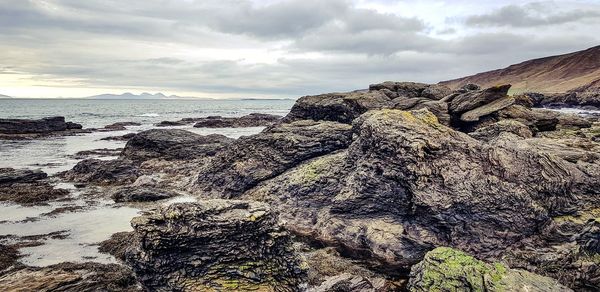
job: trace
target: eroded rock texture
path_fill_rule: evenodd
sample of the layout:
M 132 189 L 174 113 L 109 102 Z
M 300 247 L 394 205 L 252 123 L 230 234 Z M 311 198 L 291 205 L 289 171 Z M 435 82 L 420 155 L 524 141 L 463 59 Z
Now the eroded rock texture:
M 225 291 L 229 290 L 252 291 L 299 291 L 300 284 L 305 280 L 305 271 L 301 268 L 302 262 L 293 251 L 289 234 L 280 227 L 275 214 L 266 204 L 256 202 L 212 200 L 191 204 L 176 204 L 133 219 L 132 224 L 134 228 L 134 242 L 126 255 L 127 261 L 133 268 L 138 278 L 146 289 L 153 291 Z

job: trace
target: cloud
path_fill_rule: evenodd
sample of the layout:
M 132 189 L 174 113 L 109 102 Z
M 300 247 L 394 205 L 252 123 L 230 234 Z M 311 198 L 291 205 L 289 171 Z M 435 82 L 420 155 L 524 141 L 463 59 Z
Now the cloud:
M 42 1 L 2 0 L 0 6 L 0 87 L 13 87 L 16 79 L 23 87 L 52 86 L 66 90 L 60 95 L 69 96 L 69 88 L 97 88 L 111 92 L 138 89 L 146 91 L 228 94 L 243 96 L 272 95 L 291 97 L 314 93 L 357 89 L 382 80 L 405 80 L 431 82 L 454 78 L 505 66 L 532 58 L 564 53 L 597 45 L 600 41 L 591 22 L 600 5 L 563 5 L 559 11 L 552 6 L 532 3 L 509 9 L 485 4 L 474 6 L 463 1 L 457 1 L 449 7 L 432 0 L 424 0 L 415 11 L 408 10 L 405 2 L 362 0 L 129 0 L 48 0 Z M 447 17 L 460 20 L 449 24 L 442 21 Z M 572 16 L 580 12 L 581 19 Z M 502 20 L 510 24 L 497 24 Z
M 517 5 L 510 5 L 506 6 L 487 14 L 476 15 L 468 17 L 466 20 L 467 25 L 486 27 L 487 26 L 533 27 L 552 25 L 557 25 L 588 20 L 596 22 L 600 22 L 600 10 L 596 9 L 590 9 L 586 10 L 580 9 L 576 9 L 565 11 L 554 12 L 551 6 L 540 3 L 531 3 L 531 4 L 519 6 Z

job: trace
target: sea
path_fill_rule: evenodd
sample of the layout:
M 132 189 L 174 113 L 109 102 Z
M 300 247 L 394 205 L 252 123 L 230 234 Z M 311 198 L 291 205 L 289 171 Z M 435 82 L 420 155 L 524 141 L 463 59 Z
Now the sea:
M 129 127 L 124 131 L 96 132 L 72 136 L 54 137 L 41 139 L 12 141 L 0 140 L 0 168 L 15 168 L 40 169 L 50 175 L 72 168 L 80 159 L 74 156 L 77 152 L 104 148 L 113 149 L 125 147 L 125 141 L 106 141 L 101 138 L 139 132 L 154 128 L 156 123 L 167 120 L 173 121 L 188 118 L 215 116 L 235 117 L 253 113 L 284 115 L 288 113 L 295 101 L 291 100 L 144 100 L 43 99 L 0 99 L 0 118 L 37 119 L 52 116 L 64 116 L 66 120 L 82 124 L 84 128 L 100 128 L 116 122 L 136 122 L 142 125 Z M 24 237 L 44 235 L 34 244 L 27 244 L 20 248 L 21 257 L 18 261 L 31 266 L 47 266 L 64 262 L 84 262 L 117 263 L 115 257 L 98 252 L 98 243 L 109 238 L 113 233 L 132 230 L 129 221 L 142 210 L 129 205 L 114 203 L 110 198 L 93 200 L 79 196 L 86 190 L 77 189 L 73 184 L 57 181 L 53 187 L 70 190 L 70 200 L 60 200 L 34 206 L 24 206 L 7 202 L 0 202 L 0 244 L 22 243 Z M 221 134 L 233 138 L 255 134 L 262 131 L 263 127 L 239 128 L 196 128 L 188 126 L 169 127 L 182 129 L 201 134 Z M 180 197 L 162 202 L 167 205 L 172 203 L 194 201 L 194 198 Z M 52 214 L 53 210 L 69 207 L 77 211 Z M 111 159 L 116 157 L 99 157 L 92 158 Z

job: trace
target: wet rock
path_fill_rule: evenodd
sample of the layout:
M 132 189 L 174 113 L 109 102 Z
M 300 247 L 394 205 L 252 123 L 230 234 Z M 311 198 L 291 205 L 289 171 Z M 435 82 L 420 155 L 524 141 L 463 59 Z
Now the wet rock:
M 46 182 L 31 182 L 29 183 L 16 183 L 0 184 L 0 201 L 12 202 L 24 205 L 43 204 L 56 199 L 62 198 L 68 195 L 70 191 L 63 189 L 56 189 L 51 185 Z
M 28 267 L 0 276 L 0 287 L 6 291 L 141 291 L 130 270 L 122 265 L 112 264 L 105 265 L 96 263 L 63 263 L 43 268 Z
M 162 121 L 154 125 L 157 127 L 168 127 L 179 126 L 183 126 L 188 124 L 188 122 L 180 121 Z
M 133 240 L 133 232 L 117 232 L 119 233 L 112 234 L 110 238 L 100 243 L 98 249 L 102 253 L 106 253 L 112 255 L 117 258 L 124 261 L 126 256 L 127 250 L 131 245 Z
M 86 150 L 77 152 L 73 157 L 76 159 L 83 159 L 88 158 L 92 156 L 108 157 L 113 156 L 119 156 L 123 148 L 116 148 L 112 149 L 106 148 L 102 148 L 100 149 Z
M 140 174 L 138 165 L 134 161 L 126 159 L 105 160 L 93 159 L 87 159 L 77 163 L 71 170 L 58 174 L 62 177 L 69 181 L 83 183 L 90 183 L 102 185 L 113 184 L 122 184 L 133 183 Z
M 369 92 L 334 93 L 312 96 L 306 96 L 302 97 L 295 103 L 290 112 L 284 119 L 286 121 L 307 120 L 309 119 L 317 121 L 334 121 L 342 123 L 350 123 L 358 116 L 371 109 L 385 108 L 391 106 L 390 98 L 383 93 L 378 91 L 373 91 Z
M 137 134 L 134 133 L 130 133 L 119 136 L 111 136 L 103 138 L 99 139 L 101 140 L 108 141 L 127 141 L 132 138 Z
M 101 130 L 118 131 L 127 130 L 127 127 L 132 126 L 141 126 L 141 124 L 136 122 L 118 122 L 104 126 Z
M 251 113 L 251 114 L 240 117 L 228 117 L 214 116 L 203 118 L 197 119 L 194 127 L 199 128 L 231 128 L 254 127 L 260 127 L 269 126 L 279 121 L 283 117 L 275 115 L 255 113 Z
M 171 198 L 179 195 L 179 193 L 173 191 L 156 188 L 146 187 L 123 187 L 112 193 L 111 198 L 116 202 L 145 202 L 156 201 Z
M 0 185 L 4 184 L 17 183 L 28 183 L 33 182 L 47 178 L 47 174 L 40 170 L 17 169 L 9 168 L 0 168 Z
M 460 251 L 449 248 L 441 247 L 429 252 L 422 261 L 411 269 L 411 278 L 409 282 L 409 291 L 573 291 L 560 284 L 556 280 L 521 270 L 512 270 L 500 263 L 488 264 Z
M 0 134 L 41 134 L 71 130 L 76 129 L 82 129 L 82 125 L 70 122 L 65 122 L 65 117 L 48 117 L 37 120 L 23 119 L 0 119 Z
M 255 202 L 212 200 L 199 203 L 175 204 L 133 219 L 132 224 L 135 230 L 134 242 L 128 252 L 126 258 L 144 287 L 149 290 L 172 291 L 247 290 L 274 291 L 296 291 L 304 280 L 305 271 L 301 268 L 301 261 L 293 251 L 289 235 L 278 225 L 276 216 L 267 205 Z
M 214 155 L 219 150 L 234 140 L 222 135 L 215 134 L 203 136 L 188 131 L 177 129 L 153 129 L 139 133 L 129 140 L 122 153 L 122 157 L 134 160 L 146 160 L 154 158 L 188 160 Z
M 205 195 L 209 195 L 221 198 L 233 198 L 262 181 L 273 177 L 296 165 L 305 160 L 318 156 L 323 155 L 348 146 L 351 140 L 351 125 L 332 122 L 319 122 L 308 120 L 303 120 L 290 123 L 279 124 L 255 135 L 240 138 L 199 167 L 199 173 L 195 184 L 196 190 Z

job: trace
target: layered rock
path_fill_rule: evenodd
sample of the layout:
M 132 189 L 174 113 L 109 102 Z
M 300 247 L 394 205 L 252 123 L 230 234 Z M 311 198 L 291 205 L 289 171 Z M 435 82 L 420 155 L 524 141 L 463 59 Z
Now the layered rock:
M 63 189 L 56 189 L 46 181 L 42 181 L 47 178 L 47 174 L 39 170 L 14 169 L 10 168 L 0 168 L 0 201 L 5 201 L 28 205 L 35 204 L 46 203 L 49 201 L 66 196 L 69 192 Z
M 140 174 L 139 167 L 134 161 L 126 159 L 107 160 L 91 159 L 86 159 L 76 164 L 71 170 L 61 173 L 60 176 L 70 181 L 85 183 L 92 183 L 101 185 L 114 184 L 120 184 L 133 183 Z
M 45 133 L 58 132 L 75 129 L 82 129 L 82 125 L 70 122 L 66 122 L 64 117 L 46 117 L 38 120 L 26 119 L 0 119 L 0 134 L 41 134 Z
M 110 197 L 116 202 L 145 202 L 156 201 L 170 198 L 180 195 L 176 192 L 162 189 L 158 188 L 146 187 L 141 187 L 133 186 L 131 187 L 126 187 L 120 188 L 113 193 Z
M 124 149 L 121 156 L 128 159 L 137 160 L 147 160 L 152 158 L 189 160 L 207 156 L 213 155 L 220 149 L 234 140 L 218 134 L 203 136 L 188 131 L 176 129 L 151 129 L 137 134 L 129 140 Z
M 0 184 L 19 183 L 27 183 L 36 181 L 47 178 L 47 174 L 40 170 L 17 169 L 9 168 L 0 168 Z
M 560 284 L 556 280 L 521 270 L 513 270 L 500 263 L 488 264 L 460 251 L 449 248 L 441 247 L 428 252 L 421 263 L 414 266 L 411 271 L 411 277 L 408 289 L 410 291 L 494 291 L 573 291 Z
M 253 127 L 260 127 L 269 126 L 279 121 L 283 117 L 275 115 L 256 113 L 252 113 L 241 117 L 230 117 L 212 116 L 204 118 L 197 119 L 194 127 L 199 128 L 230 128 Z
M 351 140 L 351 125 L 332 122 L 318 122 L 306 120 L 289 123 L 276 125 L 256 135 L 246 137 L 242 137 L 218 153 L 199 167 L 199 173 L 195 185 L 198 192 L 204 195 L 226 198 L 233 198 L 264 180 L 271 178 L 277 175 L 307 159 L 323 155 L 348 146 Z
M 339 248 L 345 255 L 364 260 L 364 263 L 387 273 L 399 273 L 421 260 L 426 252 L 437 246 L 462 246 L 474 254 L 484 256 L 496 253 L 525 238 L 534 235 L 555 216 L 571 212 L 583 198 L 591 198 L 600 182 L 587 172 L 557 157 L 525 148 L 488 144 L 439 124 L 435 116 L 426 111 L 409 112 L 394 110 L 368 112 L 354 123 L 354 140 L 348 150 L 310 160 L 246 192 L 241 198 L 267 201 L 280 210 L 287 228 L 298 234 Z M 521 126 L 519 131 L 527 132 Z
M 275 213 L 265 204 L 255 202 L 212 200 L 191 204 L 175 204 L 132 220 L 134 230 L 134 241 L 126 256 L 128 262 L 145 288 L 152 291 L 220 291 L 224 290 L 297 291 L 305 276 L 301 261 L 293 251 L 289 235 L 278 225 Z

